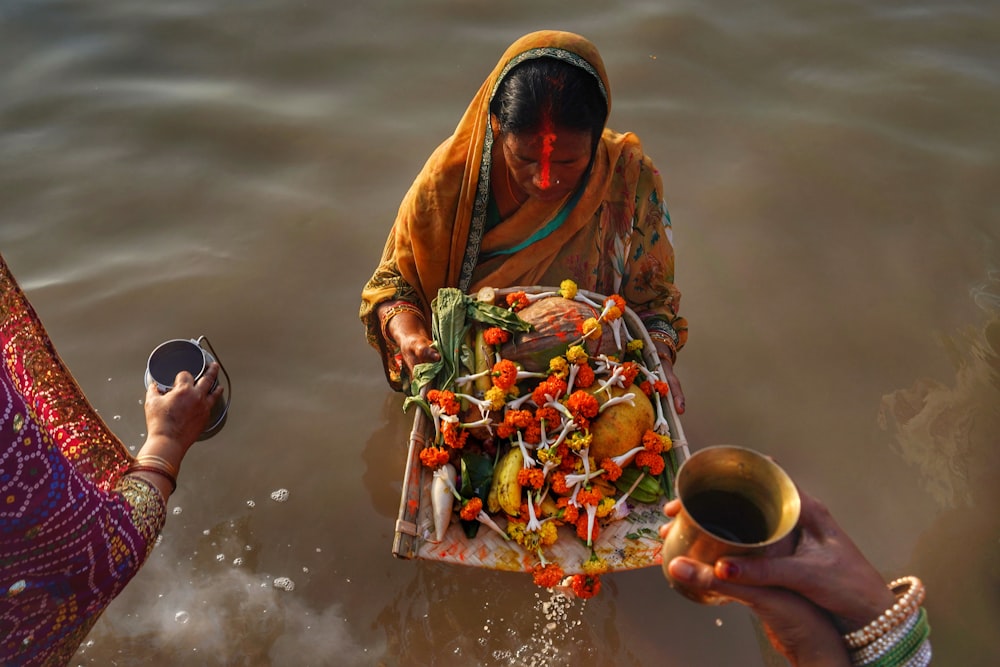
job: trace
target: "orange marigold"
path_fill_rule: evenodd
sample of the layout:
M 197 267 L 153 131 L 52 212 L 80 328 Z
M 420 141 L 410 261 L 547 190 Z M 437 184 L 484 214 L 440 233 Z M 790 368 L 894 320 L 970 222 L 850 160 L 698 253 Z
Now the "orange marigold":
M 546 402 L 547 396 L 551 396 L 553 399 L 557 399 L 563 395 L 567 388 L 567 383 L 559 377 L 550 375 L 548 378 L 539 383 L 533 391 L 532 395 L 532 399 L 536 405 L 541 406 Z
M 576 574 L 571 577 L 570 586 L 576 596 L 582 599 L 588 599 L 594 597 L 600 592 L 601 586 L 600 576 L 585 574 Z
M 540 468 L 521 468 L 518 472 L 516 477 L 518 484 L 524 487 L 530 487 L 536 489 L 540 489 L 543 485 L 545 480 L 545 476 L 543 472 Z
M 555 494 L 564 496 L 570 494 L 572 490 L 566 483 L 566 473 L 559 471 L 551 472 L 550 474 L 551 489 Z
M 455 422 L 444 421 L 441 426 L 441 431 L 445 444 L 455 449 L 460 449 L 464 447 L 469 435 L 468 431 L 462 428 Z
M 661 435 L 652 430 L 647 430 L 642 437 L 642 444 L 646 451 L 658 454 L 662 453 L 664 444 Z
M 536 419 L 540 422 L 545 422 L 547 432 L 550 433 L 561 424 L 562 418 L 561 413 L 555 408 L 551 406 L 542 406 L 537 409 L 535 413 Z
M 498 438 L 503 439 L 507 439 L 513 437 L 517 429 L 511 424 L 505 421 L 496 426 L 496 433 Z
M 598 505 L 603 498 L 603 493 L 596 487 L 588 488 L 584 488 L 579 491 L 576 498 L 578 503 L 582 505 Z
M 567 524 L 575 524 L 579 517 L 579 508 L 575 505 L 571 504 L 568 497 L 562 497 L 557 500 L 557 504 L 562 510 L 561 520 Z
M 517 429 L 523 429 L 528 427 L 533 422 L 534 417 L 530 410 L 506 410 L 504 418 L 504 422 Z
M 575 380 L 575 386 L 585 389 L 592 386 L 596 380 L 596 376 L 592 368 L 587 364 L 580 364 Z
M 639 387 L 647 397 L 652 397 L 654 390 L 653 383 L 648 380 L 645 380 L 639 384 Z
M 551 588 L 559 585 L 565 575 L 561 567 L 555 563 L 549 563 L 544 565 L 540 564 L 536 565 L 532 570 L 534 583 L 539 586 L 547 588 Z
M 460 516 L 463 520 L 470 521 L 476 520 L 483 507 L 482 500 L 478 497 L 474 497 L 465 501 L 460 512 Z
M 579 538 L 585 541 L 588 541 L 588 516 L 586 512 L 579 512 L 576 522 L 576 533 Z M 595 542 L 598 538 L 600 531 L 599 523 L 595 520 L 590 533 L 590 539 Z
M 660 474 L 665 469 L 665 463 L 661 455 L 644 450 L 636 454 L 634 461 L 634 465 L 638 468 L 645 470 L 649 474 L 655 476 Z
M 492 346 L 503 344 L 510 340 L 512 334 L 498 327 L 490 327 L 484 330 L 483 335 L 484 342 Z
M 626 388 L 632 385 L 640 370 L 639 365 L 633 361 L 628 361 L 622 364 L 622 376 L 624 381 L 624 385 Z
M 507 359 L 502 359 L 495 364 L 492 369 L 492 381 L 495 386 L 507 391 L 516 384 L 518 369 L 515 363 Z
M 530 302 L 525 292 L 523 291 L 517 291 L 507 295 L 506 301 L 511 310 L 515 312 L 519 311 L 526 307 Z
M 449 462 L 450 455 L 448 451 L 442 448 L 435 446 L 427 446 L 422 449 L 419 455 L 421 461 L 427 468 L 436 469 Z
M 460 404 L 453 392 L 446 390 L 431 389 L 427 395 L 428 401 L 439 406 L 444 413 L 448 415 L 457 415 L 460 410 Z
M 606 458 L 600 462 L 600 467 L 606 471 L 605 478 L 610 481 L 615 481 L 621 477 L 622 469 L 616 462 L 609 458 Z
M 590 419 L 596 416 L 599 411 L 599 404 L 597 399 L 590 393 L 582 390 L 576 390 L 569 398 L 566 403 L 567 407 L 574 416 L 574 418 L 579 417 Z
M 666 396 L 669 392 L 669 386 L 667 382 L 661 381 L 656 381 L 654 385 L 655 391 L 661 396 Z

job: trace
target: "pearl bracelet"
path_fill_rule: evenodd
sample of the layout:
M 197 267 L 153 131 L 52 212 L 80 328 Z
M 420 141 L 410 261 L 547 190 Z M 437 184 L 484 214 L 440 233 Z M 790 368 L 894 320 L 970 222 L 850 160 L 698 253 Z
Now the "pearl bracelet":
M 878 617 L 862 628 L 843 636 L 845 642 L 850 649 L 857 649 L 870 644 L 901 624 L 920 608 L 926 594 L 924 586 L 918 578 L 913 576 L 906 576 L 889 583 L 889 587 L 896 596 L 896 602 Z

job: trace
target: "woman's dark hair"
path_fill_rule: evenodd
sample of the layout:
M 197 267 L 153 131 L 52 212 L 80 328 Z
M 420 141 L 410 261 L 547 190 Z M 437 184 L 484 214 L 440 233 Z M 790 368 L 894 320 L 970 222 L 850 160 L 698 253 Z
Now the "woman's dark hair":
M 501 133 L 538 132 L 548 123 L 578 131 L 590 131 L 595 148 L 603 130 L 607 115 L 607 104 L 595 77 L 579 67 L 551 57 L 541 57 L 527 60 L 511 69 L 500 83 L 490 103 L 490 113 L 498 118 Z

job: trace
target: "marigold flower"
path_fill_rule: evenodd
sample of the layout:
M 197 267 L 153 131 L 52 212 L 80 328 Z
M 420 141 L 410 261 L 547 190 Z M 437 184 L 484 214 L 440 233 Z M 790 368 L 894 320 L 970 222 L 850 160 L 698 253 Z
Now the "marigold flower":
M 625 349 L 629 352 L 638 352 L 644 349 L 644 343 L 642 339 L 636 339 L 631 340 L 627 344 Z
M 550 463 L 557 467 L 561 462 L 561 456 L 559 455 L 558 448 L 554 447 L 547 448 L 544 448 L 537 450 L 536 455 L 539 462 L 543 464 Z
M 562 510 L 561 520 L 565 523 L 575 525 L 579 517 L 579 508 L 575 505 L 571 504 L 568 497 L 563 497 L 558 499 L 557 504 Z
M 588 362 L 589 356 L 585 348 L 581 345 L 577 344 L 569 347 L 566 354 L 567 361 L 576 364 L 582 364 Z
M 427 394 L 427 398 L 430 403 L 435 404 L 441 409 L 444 414 L 453 416 L 458 414 L 460 410 L 460 404 L 453 392 L 448 390 L 431 389 Z
M 556 376 L 551 375 L 537 385 L 532 394 L 532 400 L 539 406 L 543 406 L 547 401 L 550 396 L 554 401 L 562 396 L 567 388 L 567 382 Z
M 541 425 L 539 421 L 535 420 L 523 430 L 523 438 L 526 443 L 534 445 L 537 445 L 541 443 Z
M 651 430 L 647 430 L 642 438 L 642 444 L 646 451 L 656 454 L 669 450 L 671 443 L 669 436 L 657 433 Z
M 599 412 L 600 405 L 597 399 L 591 394 L 585 391 L 579 390 L 573 393 L 566 402 L 566 406 L 574 416 L 574 418 L 581 417 L 588 419 L 594 418 Z
M 557 356 L 550 360 L 548 372 L 552 375 L 561 378 L 566 378 L 569 371 L 569 365 L 565 357 Z
M 622 468 L 616 462 L 609 458 L 601 460 L 600 467 L 606 471 L 605 476 L 606 479 L 613 482 L 620 478 L 622 472 Z
M 639 388 L 646 396 L 651 398 L 655 390 L 653 384 L 649 380 L 645 380 L 639 384 Z
M 573 451 L 579 451 L 590 446 L 592 439 L 592 435 L 587 431 L 576 431 L 569 436 L 565 441 L 569 449 Z
M 563 298 L 568 299 L 573 299 L 576 297 L 578 290 L 577 284 L 571 279 L 565 279 L 560 284 L 560 293 Z
M 626 305 L 624 298 L 617 294 L 613 294 L 605 299 L 604 304 L 605 310 L 603 314 L 606 321 L 612 321 L 620 318 L 625 311 Z
M 525 292 L 523 290 L 507 294 L 506 301 L 508 305 L 513 312 L 519 311 L 526 307 L 530 302 Z
M 521 468 L 516 475 L 517 483 L 523 487 L 530 487 L 535 489 L 539 489 L 543 486 L 545 479 L 543 471 L 539 468 Z
M 501 410 L 504 406 L 507 392 L 502 387 L 494 386 L 484 392 L 484 402 L 488 404 L 489 409 L 496 411 Z
M 551 489 L 553 493 L 564 496 L 570 494 L 573 490 L 566 484 L 566 476 L 564 472 L 558 471 L 551 473 L 550 478 Z
M 631 386 L 641 370 L 639 366 L 635 361 L 629 361 L 622 364 L 622 376 L 625 388 Z
M 595 318 L 588 318 L 583 323 L 581 327 L 581 337 L 593 340 L 599 340 L 602 335 L 602 328 L 600 322 Z
M 592 387 L 596 380 L 596 376 L 592 368 L 587 364 L 580 364 L 578 367 L 578 371 L 575 380 L 575 386 L 579 388 L 584 389 Z
M 611 497 L 603 497 L 597 507 L 596 516 L 599 518 L 603 518 L 609 515 L 615 508 L 616 500 Z
M 599 577 L 595 575 L 583 574 L 579 574 L 571 576 L 570 586 L 573 592 L 578 598 L 587 599 L 594 597 L 600 592 L 601 586 L 601 582 Z
M 463 520 L 470 521 L 476 520 L 483 506 L 482 500 L 478 497 L 474 497 L 467 500 L 463 503 L 460 513 L 460 516 Z
M 633 462 L 636 467 L 643 470 L 653 476 L 659 475 L 665 469 L 665 463 L 661 455 L 646 451 L 641 451 L 636 454 Z
M 608 563 L 595 552 L 592 552 L 590 558 L 584 562 L 582 568 L 585 574 L 588 574 L 593 576 L 603 574 L 611 570 Z
M 590 488 L 582 488 L 578 493 L 576 499 L 579 504 L 584 505 L 598 505 L 604 496 L 595 486 Z
M 561 413 L 555 408 L 548 405 L 537 408 L 535 415 L 539 422 L 544 422 L 547 428 L 548 432 L 550 432 L 561 423 L 562 419 Z
M 539 542 L 541 546 L 551 546 L 558 540 L 558 529 L 555 523 L 548 521 L 543 523 L 539 532 Z
M 575 523 L 577 537 L 585 541 L 588 541 L 588 531 L 589 521 L 586 513 L 580 513 Z M 600 532 L 599 524 L 595 521 L 590 532 L 590 543 L 597 540 Z
M 505 421 L 496 426 L 496 434 L 499 439 L 507 439 L 513 437 L 517 429 L 511 424 Z
M 498 327 L 489 327 L 483 331 L 483 339 L 486 344 L 494 346 L 500 345 L 509 341 L 511 337 L 510 333 Z
M 561 582 L 565 575 L 563 570 L 557 563 L 549 563 L 544 565 L 540 564 L 536 565 L 532 571 L 534 584 L 546 588 L 551 588 L 557 586 Z
M 655 391 L 661 396 L 666 396 L 669 392 L 669 386 L 667 382 L 661 381 L 656 381 L 654 385 Z
M 508 424 L 519 430 L 526 428 L 532 423 L 534 416 L 530 410 L 513 410 L 509 409 L 505 412 L 504 419 L 504 423 Z
M 515 363 L 507 359 L 504 359 L 497 362 L 492 369 L 492 379 L 493 385 L 507 391 L 516 384 L 517 379 L 518 369 Z
M 455 449 L 460 449 L 464 447 L 469 435 L 468 431 L 462 428 L 457 422 L 443 421 L 441 425 L 441 433 L 445 444 Z
M 436 446 L 427 446 L 422 449 L 419 455 L 421 461 L 427 468 L 436 469 L 449 462 L 450 454 L 447 450 Z

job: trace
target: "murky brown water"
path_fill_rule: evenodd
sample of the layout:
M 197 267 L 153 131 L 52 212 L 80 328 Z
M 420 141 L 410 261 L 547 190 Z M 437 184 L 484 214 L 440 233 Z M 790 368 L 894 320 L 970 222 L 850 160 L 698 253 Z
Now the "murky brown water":
M 1000 622 L 1000 521 L 997 517 L 1000 425 L 1000 134 L 1000 12 L 994 2 L 733 2 L 635 2 L 513 3 L 509 11 L 461 2 L 294 3 L 213 1 L 160 3 L 9 0 L 0 14 L 0 249 L 36 305 L 60 351 L 106 420 L 131 445 L 142 442 L 142 370 L 150 349 L 165 338 L 208 335 L 233 378 L 233 410 L 225 430 L 188 456 L 162 543 L 125 594 L 110 607 L 74 665 L 764 665 L 748 615 L 741 607 L 701 608 L 671 593 L 655 568 L 609 577 L 599 598 L 562 607 L 523 577 L 391 558 L 390 550 L 410 421 L 386 386 L 356 318 L 359 288 L 369 276 L 402 193 L 508 43 L 533 28 L 559 27 L 587 34 L 604 53 L 614 89 L 613 127 L 636 131 L 664 174 L 691 337 L 678 366 L 690 406 L 682 421 L 693 447 L 731 441 L 774 454 L 804 487 L 823 498 L 887 577 L 912 572 L 924 577 L 939 664 L 994 665 L 1000 660 L 994 629 Z

